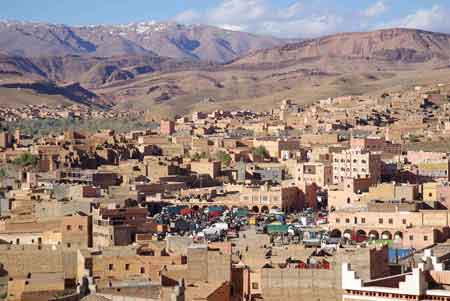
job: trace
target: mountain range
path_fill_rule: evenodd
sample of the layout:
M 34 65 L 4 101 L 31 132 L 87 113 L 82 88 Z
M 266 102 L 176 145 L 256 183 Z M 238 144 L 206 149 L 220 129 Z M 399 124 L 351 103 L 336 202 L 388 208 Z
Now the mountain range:
M 29 94 L 16 98 L 10 89 L 19 83 L 37 83 L 50 80 L 59 88 L 51 91 L 63 91 L 64 87 L 70 87 L 72 96 L 74 88 L 81 90 L 71 102 L 82 99 L 85 105 L 90 98 L 93 103 L 107 105 L 115 109 L 149 109 L 159 116 L 218 108 L 269 107 L 286 98 L 291 98 L 299 102 L 310 102 L 320 98 L 350 94 L 377 93 L 382 89 L 391 89 L 410 85 L 440 81 L 450 75 L 450 35 L 419 30 L 395 28 L 366 32 L 344 33 L 304 40 L 286 40 L 226 30 L 204 25 L 183 25 L 172 23 L 137 23 L 128 25 L 71 27 L 63 25 L 11 22 L 1 22 L 0 27 L 0 103 L 18 105 L 25 99 L 40 94 L 36 101 L 43 102 L 42 92 L 47 90 L 32 85 L 24 86 L 31 88 L 20 90 Z M 7 92 L 8 98 L 1 96 Z M 78 97 L 85 92 L 86 97 Z
M 284 44 L 285 40 L 270 37 L 260 36 L 242 32 L 231 31 L 204 25 L 185 25 L 169 22 L 164 23 L 146 22 L 123 25 L 71 26 L 41 23 L 8 22 L 4 21 L 0 23 L 0 48 L 4 54 L 29 57 L 50 56 L 81 55 L 88 55 L 103 57 L 130 55 L 162 56 L 179 59 L 188 59 L 219 62 L 227 62 L 255 50 L 274 47 Z

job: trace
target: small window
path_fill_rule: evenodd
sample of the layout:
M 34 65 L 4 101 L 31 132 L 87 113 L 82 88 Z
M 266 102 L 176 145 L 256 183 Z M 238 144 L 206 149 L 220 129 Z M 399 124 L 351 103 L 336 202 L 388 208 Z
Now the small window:
M 130 264 L 125 264 L 125 270 L 128 271 L 130 267 Z
M 430 197 L 434 196 L 433 195 L 431 192 L 427 195 Z
M 71 248 L 71 243 L 67 243 L 66 247 L 67 245 L 67 248 Z
M 413 235 L 410 235 L 409 238 L 410 241 L 414 240 L 414 239 Z
M 408 223 L 407 222 L 406 219 L 403 219 L 402 222 L 404 224 Z
M 346 218 L 345 221 L 347 224 L 350 223 L 350 219 L 348 218 Z
M 366 221 L 366 219 L 365 218 L 361 218 L 361 223 L 365 223 Z
M 80 231 L 83 231 L 83 225 L 79 225 L 78 228 Z
M 256 289 L 255 290 L 259 289 L 259 284 L 257 282 L 253 282 L 252 285 L 252 289 Z
M 340 223 L 340 219 L 338 218 L 336 218 L 336 223 Z
M 393 219 L 391 218 L 389 218 L 388 221 L 389 224 L 393 224 Z
M 140 273 L 143 274 L 145 273 L 145 268 L 143 267 L 140 268 Z
M 114 268 L 114 265 L 113 264 L 109 264 L 108 267 L 108 268 L 111 272 Z
M 71 225 L 67 225 L 66 228 L 67 231 L 71 231 Z
M 424 236 L 424 241 L 428 241 L 428 236 Z
M 379 218 L 379 224 L 383 224 L 383 218 Z

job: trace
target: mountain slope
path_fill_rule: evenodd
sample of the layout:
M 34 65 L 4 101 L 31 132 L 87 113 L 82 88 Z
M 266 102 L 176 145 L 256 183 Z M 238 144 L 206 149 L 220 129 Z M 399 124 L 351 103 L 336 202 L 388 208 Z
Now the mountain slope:
M 401 64 L 405 65 L 413 63 L 440 63 L 450 58 L 450 35 L 411 29 L 388 29 L 371 32 L 353 33 L 343 33 L 287 45 L 267 50 L 258 51 L 233 62 L 232 65 L 257 65 L 261 64 L 272 65 L 279 65 L 338 58 L 357 61 L 362 59 L 367 61 L 374 60 L 382 61 L 396 65 Z
M 79 28 L 73 29 L 74 34 L 82 41 L 95 45 L 95 51 L 82 54 L 25 58 L 0 56 L 0 77 L 2 68 L 11 73 L 15 70 L 24 77 L 31 75 L 56 82 L 60 85 L 77 82 L 98 96 L 96 103 L 110 104 L 118 108 L 148 110 L 173 114 L 212 108 L 269 108 L 277 102 L 287 98 L 300 102 L 308 102 L 323 98 L 368 93 L 378 93 L 388 88 L 427 84 L 450 77 L 450 35 L 407 29 L 392 29 L 363 33 L 344 33 L 254 52 L 227 64 L 208 63 L 199 59 L 205 53 L 209 56 L 217 56 L 224 60 L 256 46 L 242 44 L 242 39 L 224 38 L 212 30 L 186 34 L 200 27 L 186 27 L 174 24 L 177 35 L 167 35 L 167 25 L 155 24 L 142 24 L 138 26 Z M 136 46 L 137 54 L 108 57 L 100 57 L 93 55 L 100 45 L 111 45 L 118 35 L 123 38 L 121 45 Z M 155 41 L 151 51 L 141 39 L 147 36 Z M 205 40 L 217 39 L 218 43 L 202 44 L 200 35 L 206 35 Z M 184 59 L 166 58 L 153 53 L 164 52 Z M 69 39 L 71 49 L 84 49 Z M 150 54 L 139 54 L 140 46 Z M 234 38 L 240 33 L 232 33 Z
M 0 22 L 0 49 L 6 54 L 10 55 L 30 57 L 49 56 L 80 55 L 87 54 L 104 57 L 128 55 L 156 55 L 180 59 L 204 60 L 224 63 L 256 50 L 274 47 L 285 44 L 285 40 L 269 37 L 259 36 L 248 33 L 229 31 L 214 27 L 202 25 L 194 25 L 186 26 L 174 23 L 156 23 L 152 22 L 136 23 L 125 25 L 106 25 L 74 27 L 42 23 L 10 22 Z

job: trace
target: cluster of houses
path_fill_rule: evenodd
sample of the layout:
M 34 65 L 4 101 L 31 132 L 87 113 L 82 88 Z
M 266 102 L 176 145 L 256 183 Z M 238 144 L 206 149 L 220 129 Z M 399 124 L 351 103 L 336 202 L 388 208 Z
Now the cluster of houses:
M 355 300 L 377 300 L 381 296 L 388 299 L 447 300 L 445 265 L 437 263 L 450 255 L 443 247 L 450 236 L 450 210 L 449 159 L 447 152 L 415 150 L 412 145 L 422 142 L 436 144 L 450 137 L 449 86 L 424 87 L 401 93 L 328 99 L 309 105 L 299 105 L 287 100 L 271 112 L 233 111 L 218 110 L 210 113 L 197 112 L 171 120 L 161 120 L 158 128 L 120 133 L 109 130 L 90 133 L 72 129 L 37 137 L 24 136 L 20 130 L 0 132 L 0 299 L 15 300 L 184 300 L 295 300 L 306 299 L 335 300 L 343 298 Z M 275 213 L 282 213 L 289 218 L 300 212 L 308 212 L 318 229 L 301 232 L 324 233 L 337 244 L 331 253 L 319 246 L 314 250 L 295 244 L 276 246 L 269 235 L 256 232 L 252 220 Z M 239 220 L 242 232 L 212 240 L 194 235 L 199 223 L 205 228 L 224 223 L 237 223 L 230 217 L 239 209 L 246 211 L 246 217 Z M 41 118 L 50 116 L 70 117 L 57 112 L 42 115 L 42 107 L 27 108 Z M 166 218 L 168 207 L 183 208 Z M 12 109 L 1 109 L 4 116 L 12 114 Z M 392 260 L 392 252 L 405 254 Z M 222 208 L 220 215 L 211 214 L 218 207 Z M 172 229 L 186 227 L 182 234 Z

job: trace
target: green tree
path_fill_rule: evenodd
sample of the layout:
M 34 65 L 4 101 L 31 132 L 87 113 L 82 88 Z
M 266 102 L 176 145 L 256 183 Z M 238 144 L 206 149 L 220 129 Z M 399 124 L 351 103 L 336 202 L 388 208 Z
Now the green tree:
M 216 160 L 217 160 L 221 161 L 222 165 L 229 166 L 231 163 L 232 159 L 230 155 L 226 152 L 222 150 L 219 150 L 215 155 Z
M 201 157 L 202 156 L 198 153 L 196 153 L 192 156 L 192 160 L 195 161 L 200 161 Z
M 258 159 L 262 160 L 266 158 L 270 157 L 269 153 L 265 147 L 262 145 L 252 149 L 252 154 L 254 158 L 258 158 Z
M 410 143 L 416 143 L 420 142 L 420 138 L 416 135 L 412 134 L 408 137 Z
M 17 158 L 13 161 L 13 164 L 16 165 L 23 167 L 34 167 L 37 165 L 38 161 L 39 160 L 37 156 L 33 155 L 30 153 L 23 153 Z

